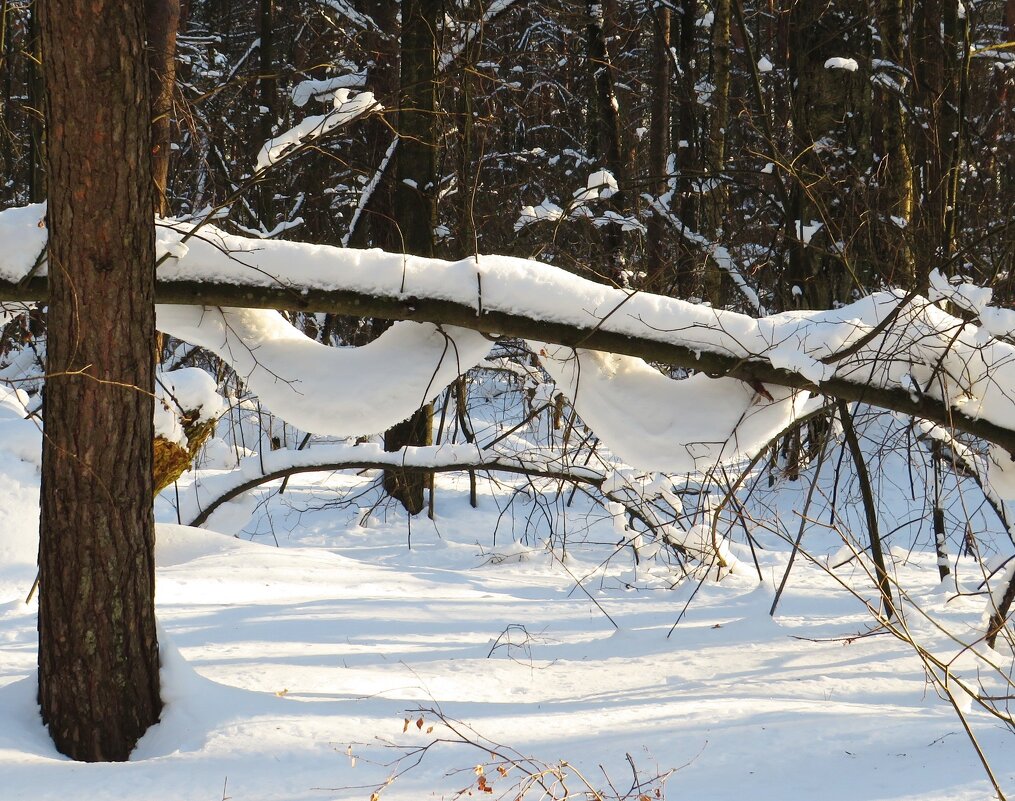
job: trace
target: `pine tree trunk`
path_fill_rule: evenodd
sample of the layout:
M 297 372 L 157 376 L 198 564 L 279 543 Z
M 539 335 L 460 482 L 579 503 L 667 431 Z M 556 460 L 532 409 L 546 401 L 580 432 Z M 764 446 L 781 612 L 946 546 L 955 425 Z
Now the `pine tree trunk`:
M 277 86 L 274 39 L 274 13 L 273 0 L 258 0 L 259 61 L 258 98 L 262 111 L 259 112 L 258 139 L 254 144 L 254 151 L 258 150 L 264 142 L 271 138 L 277 115 Z M 257 211 L 260 218 L 259 222 L 267 230 L 272 230 L 275 222 L 274 201 L 275 187 L 272 181 L 258 183 L 257 198 Z
M 715 241 L 729 241 L 724 231 L 728 201 L 728 192 L 723 177 L 727 156 L 727 131 L 729 127 L 729 94 L 731 86 L 731 20 L 732 12 L 730 0 L 715 0 L 712 30 L 712 81 L 713 87 L 706 161 L 710 179 L 718 183 L 703 194 L 702 222 L 707 236 Z M 706 297 L 716 306 L 722 306 L 725 301 L 723 290 L 724 272 L 713 263 L 707 262 L 703 270 Z
M 798 0 L 789 13 L 789 61 L 792 90 L 792 161 L 794 172 L 785 227 L 790 244 L 789 271 L 783 289 L 784 305 L 823 309 L 848 297 L 852 277 L 833 247 L 837 230 L 856 230 L 857 222 L 844 213 L 834 218 L 830 211 L 843 201 L 844 186 L 852 203 L 860 146 L 854 126 L 862 128 L 862 109 L 856 98 L 869 87 L 864 71 L 826 68 L 826 60 L 840 55 L 840 43 L 852 26 L 852 11 L 847 3 L 822 0 Z M 810 242 L 805 226 L 820 223 L 822 227 Z M 863 163 L 858 169 L 865 170 L 870 166 Z M 858 48 L 853 51 L 863 60 Z
M 141 4 L 110 5 L 100 14 L 85 0 L 41 4 L 46 95 L 50 301 L 40 531 L 39 694 L 43 717 L 58 749 L 74 759 L 90 761 L 126 760 L 139 737 L 160 717 L 159 668 L 154 609 L 154 529 L 152 501 L 154 289 L 154 240 L 149 107 Z
M 914 14 L 912 41 L 912 58 L 915 65 L 915 125 L 914 170 L 921 178 L 919 190 L 914 241 L 916 251 L 917 287 L 926 292 L 931 271 L 939 267 L 948 272 L 954 222 L 955 186 L 952 173 L 957 167 L 954 162 L 959 144 L 959 65 L 956 53 L 958 28 L 957 7 L 943 0 L 921 0 Z

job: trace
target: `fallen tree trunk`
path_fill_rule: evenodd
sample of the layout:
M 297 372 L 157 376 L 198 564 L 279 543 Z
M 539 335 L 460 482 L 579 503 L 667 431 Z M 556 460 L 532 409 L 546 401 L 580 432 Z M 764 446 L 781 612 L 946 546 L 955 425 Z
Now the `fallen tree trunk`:
M 1015 431 L 985 419 L 968 416 L 937 398 L 902 387 L 885 387 L 853 378 L 833 376 L 819 383 L 760 358 L 753 359 L 667 342 L 662 331 L 658 336 L 631 335 L 598 326 L 583 326 L 490 308 L 478 309 L 457 301 L 428 297 L 389 297 L 359 291 L 252 285 L 194 280 L 159 280 L 156 292 L 157 303 L 323 312 L 452 325 L 479 331 L 489 335 L 533 339 L 566 346 L 617 353 L 652 361 L 702 371 L 710 375 L 733 377 L 752 384 L 769 384 L 807 390 L 851 402 L 859 402 L 929 421 L 979 437 L 1015 453 Z M 0 301 L 38 301 L 48 299 L 47 278 L 36 276 L 20 283 L 0 280 Z

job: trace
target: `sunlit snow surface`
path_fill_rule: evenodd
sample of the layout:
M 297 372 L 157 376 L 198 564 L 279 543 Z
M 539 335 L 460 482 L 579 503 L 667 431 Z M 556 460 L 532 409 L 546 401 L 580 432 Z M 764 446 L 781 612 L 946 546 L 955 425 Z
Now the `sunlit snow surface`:
M 479 510 L 469 508 L 464 478 L 439 476 L 438 521 L 412 520 L 410 550 L 404 516 L 380 508 L 360 527 L 362 508 L 299 510 L 325 490 L 338 498 L 364 483 L 354 476 L 294 480 L 287 491 L 291 507 L 266 506 L 247 530 L 262 532 L 256 542 L 174 525 L 159 526 L 157 556 L 165 712 L 126 765 L 74 764 L 54 752 L 35 707 L 36 605 L 22 601 L 32 580 L 38 479 L 34 465 L 0 457 L 0 720 L 0 776 L 3 799 L 185 801 L 228 798 L 252 801 L 364 801 L 378 788 L 383 799 L 450 798 L 476 780 L 474 766 L 491 762 L 488 751 L 450 742 L 433 747 L 420 764 L 383 788 L 400 754 L 449 733 L 429 711 L 417 730 L 418 709 L 439 709 L 494 743 L 551 764 L 564 759 L 597 788 L 630 783 L 632 760 L 643 780 L 677 767 L 662 789 L 664 799 L 979 800 L 991 794 L 953 710 L 928 687 L 919 661 L 907 647 L 886 636 L 850 639 L 870 624 L 862 607 L 817 568 L 798 562 L 774 623 L 766 613 L 786 561 L 785 548 L 760 552 L 764 585 L 751 572 L 705 583 L 670 638 L 666 636 L 697 582 L 670 590 L 671 570 L 632 563 L 624 552 L 602 571 L 594 547 L 571 547 L 563 565 L 537 541 L 505 531 L 488 483 L 480 481 Z M 899 569 L 915 600 L 957 630 L 977 620 L 983 601 L 949 599 L 936 586 L 932 557 L 916 556 Z M 975 709 L 969 716 L 1006 789 L 1015 791 L 1010 734 Z M 588 540 L 613 540 L 612 521 L 578 504 L 571 524 L 592 525 Z M 958 649 L 914 615 L 909 622 L 925 641 L 952 654 Z M 496 793 L 509 791 L 517 770 L 506 778 L 487 768 Z M 618 631 L 575 582 L 585 575 L 584 587 L 618 624 Z M 857 570 L 840 573 L 866 587 Z
M 969 801 L 990 798 L 991 790 L 951 705 L 937 696 L 912 648 L 884 635 L 857 638 L 872 622 L 862 603 L 806 558 L 798 558 L 775 621 L 766 616 L 801 515 L 805 478 L 743 518 L 759 541 L 760 585 L 747 547 L 732 542 L 738 566 L 720 582 L 684 580 L 675 564 L 633 563 L 629 546 L 615 552 L 625 517 L 550 485 L 511 479 L 497 489 L 480 475 L 478 509 L 469 507 L 466 476 L 439 475 L 435 521 L 412 519 L 362 493 L 373 475 L 299 476 L 290 481 L 284 497 L 253 494 L 212 520 L 216 532 L 163 525 L 158 534 L 157 601 L 162 630 L 165 712 L 127 765 L 75 765 L 54 752 L 35 707 L 36 605 L 23 602 L 36 572 L 39 434 L 19 394 L 7 392 L 0 401 L 0 790 L 2 799 L 299 800 L 453 798 L 471 784 L 495 743 L 546 763 L 569 762 L 569 788 L 631 786 L 632 763 L 643 781 L 675 769 L 662 791 L 670 799 Z M 182 244 L 180 232 L 162 228 L 159 247 L 175 255 L 159 271 L 180 279 L 284 281 L 397 296 L 442 297 L 493 308 L 760 359 L 819 380 L 835 376 L 945 397 L 962 411 L 1011 425 L 1015 347 L 920 301 L 900 313 L 901 325 L 862 343 L 856 354 L 830 365 L 820 360 L 870 334 L 898 306 L 898 294 L 882 293 L 839 310 L 755 319 L 664 298 L 627 294 L 533 262 L 492 257 L 450 262 L 226 236 L 210 229 Z M 272 313 L 182 309 L 160 310 L 164 326 L 223 353 L 268 407 L 298 425 L 339 434 L 375 432 L 484 356 L 491 343 L 471 332 L 440 334 L 431 326 L 395 325 L 373 350 L 323 350 Z M 613 453 L 651 468 L 678 469 L 665 458 L 712 464 L 759 440 L 804 410 L 805 396 L 774 393 L 772 403 L 742 382 L 712 381 L 714 393 L 664 377 L 625 357 L 547 352 L 547 367 Z M 959 582 L 938 586 L 934 554 L 913 544 L 929 516 L 910 490 L 913 465 L 892 459 L 871 468 L 906 602 L 907 626 L 926 648 L 950 661 L 984 629 L 985 596 L 974 594 L 982 575 L 970 560 L 958 559 Z M 0 277 L 17 280 L 32 266 L 45 239 L 41 207 L 0 213 Z M 831 488 L 824 484 L 805 544 L 822 559 L 840 548 L 835 530 L 862 532 L 856 499 L 839 498 L 830 520 Z M 1015 793 L 1010 730 L 974 706 L 967 717 L 1006 791 Z M 446 742 L 431 748 L 417 767 L 398 759 L 435 738 L 456 739 L 429 711 L 415 728 L 421 706 L 468 724 L 481 748 Z M 964 681 L 985 680 L 987 693 L 1005 692 L 971 653 L 951 664 Z M 872 581 L 855 560 L 835 575 L 870 600 Z M 406 383 L 388 397 L 381 380 L 401 353 Z M 514 798 L 517 769 L 504 778 L 490 768 L 493 797 Z M 175 521 L 175 487 L 157 502 L 160 520 Z M 682 433 L 667 444 L 652 439 L 671 424 Z M 629 425 L 614 413 L 618 403 L 638 409 Z M 996 530 L 972 509 L 977 536 Z M 220 440 L 215 465 L 229 466 L 229 450 Z M 1004 475 L 1009 464 L 995 452 L 990 459 Z M 186 476 L 178 497 L 185 503 L 193 476 Z M 680 443 L 707 446 L 701 453 L 676 448 Z M 966 498 L 952 499 L 966 520 Z

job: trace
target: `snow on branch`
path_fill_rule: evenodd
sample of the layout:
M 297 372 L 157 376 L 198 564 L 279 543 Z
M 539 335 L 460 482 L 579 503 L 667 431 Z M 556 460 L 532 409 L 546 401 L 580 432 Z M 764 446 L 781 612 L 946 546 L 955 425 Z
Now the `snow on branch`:
M 231 365 L 247 385 L 273 413 L 305 431 L 336 436 L 350 436 L 377 433 L 411 416 L 420 406 L 433 399 L 458 376 L 485 358 L 493 344 L 479 333 L 466 329 L 408 322 L 396 323 L 373 342 L 361 347 L 335 348 L 318 343 L 293 327 L 277 312 L 268 310 L 159 305 L 157 327 L 172 336 L 210 350 Z
M 364 70 L 354 73 L 344 74 L 324 79 L 310 79 L 299 82 L 292 90 L 291 97 L 293 104 L 298 107 L 303 107 L 312 99 L 319 101 L 333 101 L 338 89 L 362 89 L 366 84 L 366 74 Z
M 376 101 L 372 92 L 365 91 L 352 95 L 348 88 L 336 88 L 334 92 L 334 108 L 326 114 L 309 116 L 292 128 L 266 141 L 258 154 L 256 168 L 258 173 L 278 162 L 291 150 L 321 137 L 335 129 L 369 113 L 381 110 L 380 104 Z
M 438 70 L 445 73 L 468 49 L 482 34 L 485 27 L 507 11 L 513 6 L 516 0 L 492 0 L 487 7 L 479 21 L 465 23 L 459 35 L 459 39 L 445 52 L 441 53 L 438 60 Z
M 601 486 L 608 476 L 604 471 L 564 463 L 559 452 L 529 451 L 523 454 L 507 455 L 480 449 L 476 444 L 446 444 L 424 447 L 410 447 L 392 452 L 383 451 L 379 444 L 327 445 L 303 451 L 277 450 L 242 459 L 239 470 L 202 480 L 200 487 L 204 500 L 190 493 L 180 500 L 185 505 L 179 511 L 181 519 L 190 521 L 187 525 L 202 526 L 220 506 L 257 487 L 275 480 L 300 473 L 325 472 L 347 469 L 422 468 L 435 472 L 475 470 L 495 470 Z
M 707 473 L 720 465 L 743 462 L 751 458 L 797 419 L 822 402 L 806 393 L 772 386 L 768 399 L 743 381 L 726 378 L 712 379 L 701 373 L 679 380 L 670 379 L 640 358 L 580 349 L 575 350 L 533 342 L 529 345 L 539 354 L 541 363 L 590 428 L 624 461 L 643 470 L 671 473 Z
M 756 318 L 675 299 L 608 287 L 536 261 L 496 256 L 447 261 L 385 253 L 233 236 L 214 228 L 177 223 L 159 225 L 158 250 L 169 255 L 158 268 L 160 302 L 322 311 L 428 322 L 660 362 L 745 381 L 761 399 L 786 403 L 788 396 L 774 396 L 772 386 L 802 389 L 878 406 L 965 431 L 1015 452 L 1015 345 L 946 312 L 913 292 L 883 291 L 836 310 L 793 312 Z M 21 300 L 45 296 L 44 263 L 35 278 L 28 278 L 45 245 L 44 208 L 37 206 L 0 212 L 0 299 Z M 249 371 L 274 349 L 268 318 L 239 315 L 256 343 L 252 351 L 246 344 Z M 453 333 L 460 354 L 450 371 L 468 369 L 486 354 Z M 319 393 L 335 394 L 342 384 L 315 366 Z M 219 343 L 233 359 L 242 341 L 228 339 L 223 323 L 216 323 Z M 283 379 L 312 380 L 301 371 L 274 370 Z M 309 404 L 316 403 L 305 382 L 288 390 L 293 396 L 303 392 Z M 438 345 L 445 336 L 431 330 L 428 338 Z

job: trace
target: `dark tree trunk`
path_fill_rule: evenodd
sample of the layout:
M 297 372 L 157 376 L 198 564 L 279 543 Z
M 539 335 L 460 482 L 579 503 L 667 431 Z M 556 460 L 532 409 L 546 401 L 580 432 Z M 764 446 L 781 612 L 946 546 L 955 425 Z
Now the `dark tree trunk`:
M 85 0 L 41 4 L 46 96 L 50 300 L 40 532 L 39 695 L 43 718 L 58 749 L 74 759 L 90 761 L 126 760 L 139 737 L 157 720 L 161 709 L 154 609 L 154 529 L 152 499 L 154 290 L 154 241 L 149 108 L 142 4 L 110 5 L 101 15 Z
M 731 85 L 731 30 L 732 8 L 730 0 L 715 0 L 712 30 L 712 54 L 711 72 L 713 89 L 707 142 L 702 148 L 709 179 L 719 182 L 703 193 L 701 208 L 701 222 L 705 235 L 717 241 L 728 241 L 725 230 L 727 214 L 728 194 L 723 175 L 727 159 L 727 132 L 730 126 L 729 113 L 729 96 Z M 724 305 L 724 271 L 709 260 L 703 266 L 704 296 L 716 306 Z
M 149 66 L 149 90 L 151 106 L 151 150 L 152 178 L 155 189 L 155 213 L 164 216 L 168 214 L 167 190 L 171 148 L 171 131 L 175 74 L 175 59 L 176 39 L 180 18 L 180 0 L 145 0 L 145 8 Z
M 929 283 L 929 274 L 935 267 L 950 273 L 949 258 L 952 252 L 955 221 L 957 165 L 961 142 L 959 121 L 960 67 L 956 54 L 959 26 L 956 6 L 943 0 L 922 0 L 915 10 L 911 40 L 915 82 L 915 114 L 914 170 L 920 177 L 914 240 L 918 289 L 925 291 Z
M 443 6 L 442 0 L 402 0 L 401 55 L 398 130 L 401 138 L 396 158 L 395 214 L 401 235 L 403 253 L 428 257 L 434 256 L 434 228 L 436 221 L 437 159 L 436 31 Z M 384 474 L 385 489 L 413 515 L 424 509 L 424 489 L 432 486 L 433 474 L 424 471 L 390 470 Z M 425 404 L 408 420 L 385 432 L 385 449 L 392 452 L 408 445 L 432 445 L 433 404 Z
M 615 27 L 615 20 L 609 13 L 611 8 L 596 0 L 588 0 L 588 53 L 592 78 L 596 124 L 595 153 L 602 158 L 621 188 L 626 185 L 626 167 L 622 142 L 622 130 L 619 105 L 614 83 L 613 65 L 608 44 L 608 29 Z M 605 278 L 618 286 L 625 284 L 624 271 L 623 235 L 621 227 L 614 222 L 604 226 L 604 243 L 606 251 Z M 606 200 L 608 208 L 618 214 L 623 214 L 625 199 L 622 189 Z
M 273 0 L 258 0 L 259 61 L 258 98 L 262 111 L 260 112 L 257 141 L 253 142 L 255 153 L 272 135 L 278 114 L 277 91 L 278 85 L 275 58 L 274 25 L 274 13 Z M 261 225 L 267 230 L 273 229 L 275 224 L 274 201 L 275 188 L 272 180 L 258 184 L 257 209 Z
M 414 255 L 430 257 L 434 255 L 434 227 L 436 222 L 437 142 L 436 42 L 435 31 L 444 4 L 440 0 L 403 0 L 402 11 L 401 53 L 398 129 L 401 138 L 396 160 L 395 212 L 401 235 L 403 252 Z
M 671 30 L 671 14 L 669 8 L 661 7 L 654 10 L 655 26 L 652 53 L 652 85 L 648 183 L 652 194 L 658 198 L 666 192 L 668 182 L 667 163 L 670 150 L 670 98 L 669 91 L 672 57 L 670 52 Z M 665 284 L 667 226 L 659 213 L 654 211 L 648 220 L 646 238 L 646 260 L 647 286 L 655 291 Z
M 697 125 L 698 103 L 695 86 L 697 79 L 697 49 L 695 36 L 697 0 L 681 0 L 679 19 L 677 107 L 674 122 L 673 149 L 676 155 L 676 164 L 678 176 L 675 202 L 678 207 L 678 215 L 683 225 L 695 232 L 698 227 L 698 208 L 697 195 L 692 189 L 693 180 L 702 178 L 701 157 L 701 143 Z M 678 252 L 674 287 L 677 297 L 689 298 L 699 294 L 701 290 L 700 274 L 696 266 L 696 254 L 682 236 L 677 245 Z
M 389 108 L 395 104 L 399 83 L 397 4 L 387 0 L 372 0 L 360 9 L 378 24 L 377 30 L 364 32 L 364 47 L 370 62 L 367 84 L 382 104 Z M 393 252 L 400 250 L 401 241 L 395 220 L 394 206 L 395 164 L 390 164 L 369 199 L 355 227 L 349 234 L 348 243 L 351 247 L 376 247 Z M 370 153 L 369 164 L 380 170 L 392 142 L 391 124 L 377 116 L 372 116 L 362 122 Z
M 42 202 L 45 198 L 45 128 L 40 111 L 44 96 L 44 83 L 43 72 L 40 66 L 42 59 L 42 44 L 39 28 L 39 11 L 40 3 L 34 2 L 29 13 L 29 40 L 28 44 L 32 57 L 29 61 L 28 105 L 32 109 L 29 126 L 30 133 L 29 148 L 29 200 L 33 203 Z
M 819 0 L 800 0 L 793 5 L 789 17 L 789 72 L 792 88 L 792 137 L 793 179 L 785 224 L 790 246 L 789 272 L 782 288 L 784 307 L 831 308 L 832 303 L 848 297 L 850 275 L 831 245 L 838 239 L 832 228 L 854 230 L 841 212 L 834 219 L 829 211 L 842 201 L 843 190 L 853 179 L 853 169 L 862 161 L 855 128 L 863 118 L 857 99 L 869 85 L 863 70 L 826 69 L 827 60 L 840 54 L 840 43 L 851 29 L 852 11 L 848 3 Z M 804 226 L 820 223 L 823 227 L 810 242 Z
M 881 209 L 895 231 L 882 224 L 879 242 L 886 279 L 891 283 L 912 286 L 916 276 L 913 254 L 907 236 L 891 218 L 908 225 L 912 221 L 914 210 L 913 185 L 913 170 L 911 162 L 911 145 L 907 130 L 904 90 L 900 81 L 898 91 L 879 85 L 877 89 L 878 106 L 881 116 L 881 132 L 883 143 L 879 167 Z M 903 0 L 878 0 L 877 7 L 881 60 L 898 66 L 892 76 L 899 75 L 904 64 L 905 35 L 904 30 L 905 6 Z

